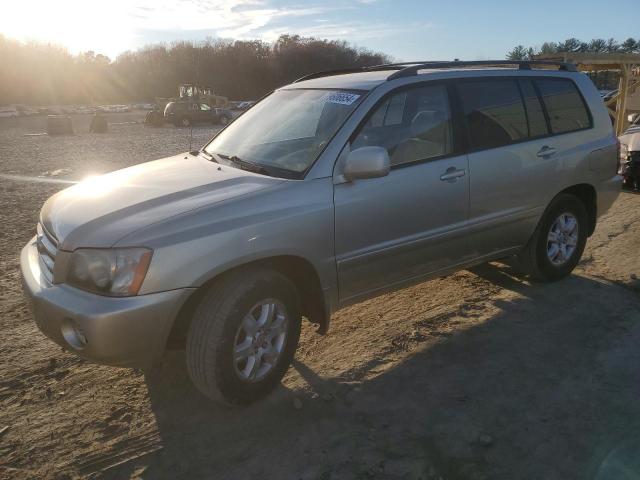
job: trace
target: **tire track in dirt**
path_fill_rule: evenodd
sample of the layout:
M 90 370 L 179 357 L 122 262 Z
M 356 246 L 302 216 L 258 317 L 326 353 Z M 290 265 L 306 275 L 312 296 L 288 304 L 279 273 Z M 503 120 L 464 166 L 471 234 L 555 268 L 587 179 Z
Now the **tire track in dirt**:
M 252 478 L 304 479 L 399 478 L 447 479 L 466 478 L 587 478 L 607 453 L 618 451 L 618 439 L 639 431 L 640 326 L 638 295 L 615 284 L 633 288 L 640 248 L 640 196 L 622 195 L 588 243 L 585 259 L 571 278 L 553 285 L 530 284 L 507 265 L 493 264 L 428 282 L 344 309 L 333 316 L 330 334 L 321 338 L 306 324 L 299 352 L 280 389 L 263 402 L 241 410 L 225 410 L 209 403 L 189 384 L 181 353 L 170 353 L 160 368 L 148 373 L 91 365 L 61 350 L 38 332 L 21 297 L 17 267 L 19 250 L 33 233 L 39 207 L 57 187 L 0 181 L 0 221 L 3 225 L 0 271 L 0 426 L 10 426 L 0 437 L 0 478 Z M 0 129 L 1 173 L 27 175 L 67 167 L 77 175 L 92 169 L 104 171 L 125 166 L 134 158 L 146 160 L 168 154 L 180 144 L 182 132 L 137 130 L 133 127 L 97 138 L 82 134 L 65 140 L 9 137 Z M 302 408 L 295 409 L 292 398 L 299 398 Z

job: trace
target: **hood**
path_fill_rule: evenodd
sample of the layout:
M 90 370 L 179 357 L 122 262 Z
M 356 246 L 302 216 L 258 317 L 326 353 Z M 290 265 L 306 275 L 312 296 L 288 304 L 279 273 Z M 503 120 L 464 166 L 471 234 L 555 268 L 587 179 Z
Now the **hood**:
M 56 194 L 47 200 L 41 212 L 41 220 L 47 230 L 55 236 L 63 250 L 72 250 L 78 247 L 110 247 L 127 234 L 162 220 L 199 208 L 253 193 L 283 183 L 282 179 L 267 177 L 212 162 L 203 157 L 183 154 L 138 165 L 86 180 Z

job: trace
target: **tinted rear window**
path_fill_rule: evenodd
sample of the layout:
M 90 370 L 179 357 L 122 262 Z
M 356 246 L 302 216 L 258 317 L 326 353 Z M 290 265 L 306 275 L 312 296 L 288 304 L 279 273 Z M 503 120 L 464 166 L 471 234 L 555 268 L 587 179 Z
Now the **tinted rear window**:
M 538 96 L 531 80 L 520 80 L 519 82 L 525 105 L 529 127 L 529 137 L 533 138 L 547 135 L 549 133 L 546 120 L 543 109 Z
M 528 126 L 524 107 L 516 80 L 500 80 L 461 82 L 458 87 L 469 132 L 472 149 L 478 149 L 494 148 L 512 143 L 528 138 Z
M 591 125 L 591 120 L 584 102 L 575 85 L 572 81 L 564 79 L 538 79 L 536 82 L 547 111 L 548 112 L 552 133 L 557 134 L 564 133 L 589 128 Z

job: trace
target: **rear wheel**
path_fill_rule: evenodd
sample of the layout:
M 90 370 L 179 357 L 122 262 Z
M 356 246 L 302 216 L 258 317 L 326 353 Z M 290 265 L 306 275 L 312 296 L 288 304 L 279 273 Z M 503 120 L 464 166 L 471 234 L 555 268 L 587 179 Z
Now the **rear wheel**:
M 231 273 L 212 285 L 196 310 L 187 338 L 187 365 L 190 376 L 197 388 L 210 398 L 220 403 L 234 405 L 250 403 L 263 397 L 276 387 L 292 361 L 300 334 L 301 314 L 297 292 L 293 284 L 279 272 L 263 269 L 245 268 Z
M 588 234 L 588 217 L 586 209 L 582 201 L 573 195 L 565 194 L 560 194 L 552 201 L 527 245 L 519 257 L 520 262 L 526 271 L 535 279 L 546 281 L 558 280 L 570 274 L 578 263 L 584 250 Z

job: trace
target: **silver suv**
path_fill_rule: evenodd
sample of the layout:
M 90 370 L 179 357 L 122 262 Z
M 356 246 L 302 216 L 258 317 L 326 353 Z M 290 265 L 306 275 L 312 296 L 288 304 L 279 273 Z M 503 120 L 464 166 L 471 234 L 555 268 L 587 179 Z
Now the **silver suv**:
M 295 354 L 303 316 L 326 333 L 331 312 L 363 299 L 487 261 L 516 256 L 532 277 L 549 281 L 561 279 L 574 269 L 599 216 L 608 209 L 620 192 L 619 159 L 609 117 L 594 84 L 570 65 L 529 62 L 453 62 L 449 63 L 399 64 L 310 75 L 270 94 L 215 136 L 202 150 L 138 165 L 86 181 L 51 196 L 42 209 L 36 235 L 23 249 L 20 262 L 25 286 L 39 328 L 58 344 L 90 360 L 113 365 L 142 367 L 152 364 L 170 343 L 185 346 L 189 374 L 197 387 L 212 399 L 229 404 L 249 403 L 277 386 Z

